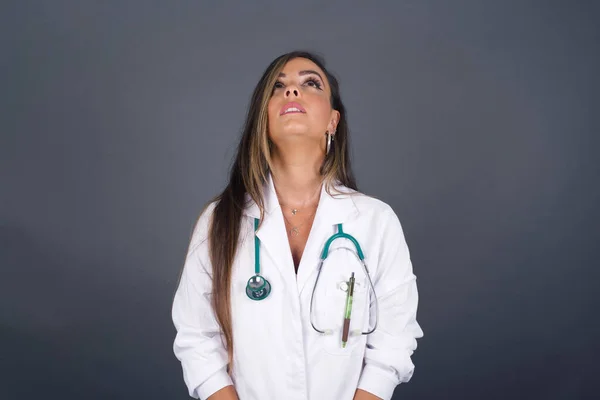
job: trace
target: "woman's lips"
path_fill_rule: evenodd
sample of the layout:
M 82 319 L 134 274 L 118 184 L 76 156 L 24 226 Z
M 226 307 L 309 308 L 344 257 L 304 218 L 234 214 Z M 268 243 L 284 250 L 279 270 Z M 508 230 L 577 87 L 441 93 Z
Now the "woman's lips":
M 306 113 L 305 109 L 298 103 L 296 102 L 290 102 L 283 106 L 280 112 L 280 115 L 282 115 L 294 113 Z

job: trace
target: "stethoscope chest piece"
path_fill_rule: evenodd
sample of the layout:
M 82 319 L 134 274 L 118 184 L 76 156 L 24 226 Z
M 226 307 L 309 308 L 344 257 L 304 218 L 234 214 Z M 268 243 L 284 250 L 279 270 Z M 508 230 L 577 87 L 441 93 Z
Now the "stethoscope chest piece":
M 266 298 L 270 294 L 271 290 L 271 286 L 269 282 L 265 278 L 260 275 L 253 275 L 248 281 L 246 288 L 246 293 L 249 298 L 253 300 L 262 300 Z

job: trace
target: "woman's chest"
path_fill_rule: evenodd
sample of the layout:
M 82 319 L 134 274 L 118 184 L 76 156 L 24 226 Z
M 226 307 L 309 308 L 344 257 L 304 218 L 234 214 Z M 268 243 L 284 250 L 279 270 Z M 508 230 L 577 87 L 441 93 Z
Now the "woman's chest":
M 370 262 L 369 268 L 371 272 L 377 270 L 377 237 L 355 223 L 344 224 L 343 233 L 350 237 L 335 237 L 340 233 L 337 225 L 326 227 L 316 225 L 307 241 L 298 274 L 293 273 L 292 254 L 294 247 L 290 245 L 282 228 L 278 236 L 264 237 L 258 241 L 251 230 L 240 241 L 232 275 L 232 313 L 234 328 L 243 333 L 242 341 L 256 342 L 265 339 L 271 347 L 290 335 L 300 335 L 306 343 L 322 343 L 336 354 L 341 344 L 339 338 L 350 294 L 352 296 L 351 325 L 352 335 L 359 336 L 368 329 L 370 305 L 374 297 L 371 277 L 368 273 L 366 263 Z M 268 283 L 268 293 L 259 297 L 248 296 L 250 280 L 257 276 Z M 321 331 L 336 332 L 333 336 L 324 338 Z M 353 290 L 349 292 L 351 278 Z M 287 344 L 280 342 L 282 348 Z M 353 336 L 352 341 L 358 340 Z

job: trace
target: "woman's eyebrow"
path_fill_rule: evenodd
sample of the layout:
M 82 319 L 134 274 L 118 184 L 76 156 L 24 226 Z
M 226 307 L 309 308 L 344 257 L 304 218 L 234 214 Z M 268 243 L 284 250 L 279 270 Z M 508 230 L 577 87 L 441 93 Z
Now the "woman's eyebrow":
M 301 70 L 303 71 L 299 71 L 298 75 L 302 76 L 307 75 L 314 74 L 318 76 L 323 81 L 324 81 L 320 73 L 314 70 Z M 286 74 L 282 72 L 278 76 L 282 78 L 286 77 Z

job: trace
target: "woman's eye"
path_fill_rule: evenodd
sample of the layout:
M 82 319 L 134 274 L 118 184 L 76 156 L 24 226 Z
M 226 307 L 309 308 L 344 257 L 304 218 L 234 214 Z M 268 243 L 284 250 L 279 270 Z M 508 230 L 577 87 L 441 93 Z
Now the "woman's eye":
M 321 89 L 321 83 L 317 80 L 313 78 L 309 78 L 305 83 L 306 85 L 317 88 L 317 89 Z
M 322 84 L 315 78 L 308 78 L 304 83 L 304 85 L 318 89 L 322 89 Z M 285 87 L 284 83 L 280 81 L 276 81 L 273 87 L 273 91 L 274 90 L 280 89 Z

